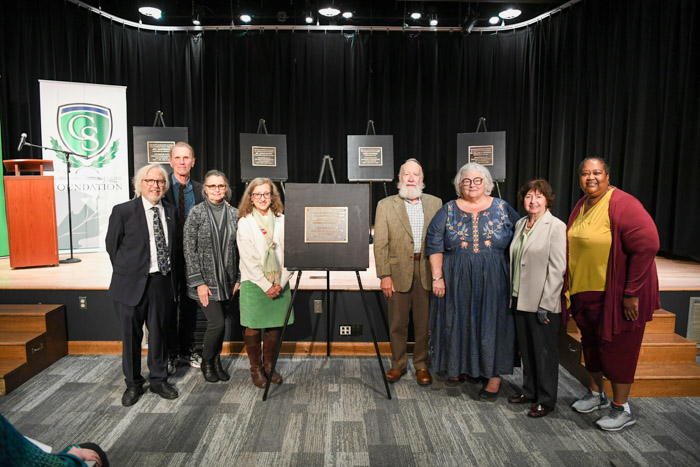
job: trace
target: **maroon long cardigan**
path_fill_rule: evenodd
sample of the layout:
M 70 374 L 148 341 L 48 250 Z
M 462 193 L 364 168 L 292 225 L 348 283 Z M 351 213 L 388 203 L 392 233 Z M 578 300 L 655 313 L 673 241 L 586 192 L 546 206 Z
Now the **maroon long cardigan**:
M 603 340 L 609 342 L 614 335 L 631 331 L 645 325 L 647 321 L 651 321 L 654 311 L 660 308 L 659 290 L 657 272 L 654 259 L 659 249 L 659 239 L 656 227 L 651 217 L 640 202 L 631 195 L 616 187 L 610 197 L 609 212 L 612 234 L 612 242 L 607 271 L 603 318 L 600 324 L 599 334 Z M 639 318 L 633 321 L 625 320 L 623 312 L 623 295 L 639 297 Z M 567 234 L 587 197 L 580 199 L 570 215 L 567 227 Z M 564 290 L 568 290 L 568 234 L 567 236 L 567 271 L 565 278 Z M 567 318 L 571 312 L 567 309 Z

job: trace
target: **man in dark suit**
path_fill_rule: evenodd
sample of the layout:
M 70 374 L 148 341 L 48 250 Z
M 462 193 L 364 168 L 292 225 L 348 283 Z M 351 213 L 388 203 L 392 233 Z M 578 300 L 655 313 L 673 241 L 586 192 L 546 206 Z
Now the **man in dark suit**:
M 106 237 L 106 247 L 113 269 L 109 291 L 121 324 L 123 348 L 122 353 L 122 365 L 127 388 L 122 398 L 122 405 L 129 406 L 135 404 L 143 393 L 144 379 L 141 375 L 141 347 L 144 321 L 148 329 L 148 359 L 150 390 L 166 399 L 176 399 L 179 393 L 167 380 L 167 355 L 166 322 L 171 311 L 174 294 L 175 273 L 172 269 L 174 248 L 177 233 L 175 208 L 160 201 L 169 185 L 167 172 L 160 164 L 153 164 L 141 168 L 134 177 L 135 199 L 115 206 L 110 217 Z
M 192 147 L 187 142 L 177 142 L 170 151 L 169 163 L 173 170 L 170 176 L 171 189 L 165 193 L 165 201 L 176 207 L 177 213 L 177 227 L 179 240 L 175 246 L 175 261 L 173 266 L 178 278 L 175 291 L 176 301 L 173 306 L 173 312 L 168 323 L 168 374 L 174 374 L 176 370 L 176 363 L 179 358 L 193 367 L 199 368 L 201 364 L 201 355 L 196 351 L 194 334 L 196 326 L 197 314 L 197 303 L 188 297 L 182 239 L 184 223 L 192 207 L 203 201 L 202 184 L 191 179 L 190 174 L 191 170 L 195 164 L 195 155 Z

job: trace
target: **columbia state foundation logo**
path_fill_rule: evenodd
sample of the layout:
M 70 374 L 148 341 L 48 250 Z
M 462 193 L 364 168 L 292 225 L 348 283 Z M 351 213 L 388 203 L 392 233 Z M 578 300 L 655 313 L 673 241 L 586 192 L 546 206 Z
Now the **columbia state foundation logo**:
M 113 125 L 112 113 L 109 108 L 97 105 L 84 103 L 74 103 L 59 106 L 57 110 L 57 125 L 62 146 L 56 138 L 51 137 L 50 141 L 53 148 L 58 151 L 58 157 L 64 161 L 68 155 L 62 152 L 64 149 L 85 156 L 80 158 L 69 154 L 70 164 L 75 167 L 87 167 L 100 168 L 109 163 L 115 158 L 119 147 L 119 140 L 112 141 Z

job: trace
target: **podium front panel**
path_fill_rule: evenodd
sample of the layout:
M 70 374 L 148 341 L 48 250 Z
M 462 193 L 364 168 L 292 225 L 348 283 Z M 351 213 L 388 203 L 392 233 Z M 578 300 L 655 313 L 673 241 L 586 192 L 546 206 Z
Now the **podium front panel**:
M 10 260 L 11 268 L 55 265 L 59 265 L 54 186 L 54 176 L 22 176 L 5 176 L 4 180 Z

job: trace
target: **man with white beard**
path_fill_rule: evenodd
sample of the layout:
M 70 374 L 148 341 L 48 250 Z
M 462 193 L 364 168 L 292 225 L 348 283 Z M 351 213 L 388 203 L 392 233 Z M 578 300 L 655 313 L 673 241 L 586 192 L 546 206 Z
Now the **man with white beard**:
M 401 167 L 398 173 L 399 194 L 386 198 L 378 203 L 375 218 L 374 249 L 377 277 L 381 278 L 381 289 L 387 300 L 389 313 L 392 365 L 386 376 L 389 382 L 395 383 L 406 373 L 408 360 L 406 351 L 409 321 L 411 310 L 413 315 L 415 342 L 413 354 L 413 360 L 418 385 L 430 385 L 432 380 L 428 367 L 429 296 L 431 288 L 431 274 L 428 260 L 425 255 L 425 241 L 427 228 L 433 217 L 442 206 L 442 201 L 437 197 L 421 193 L 424 187 L 422 166 L 413 158 L 407 160 Z

